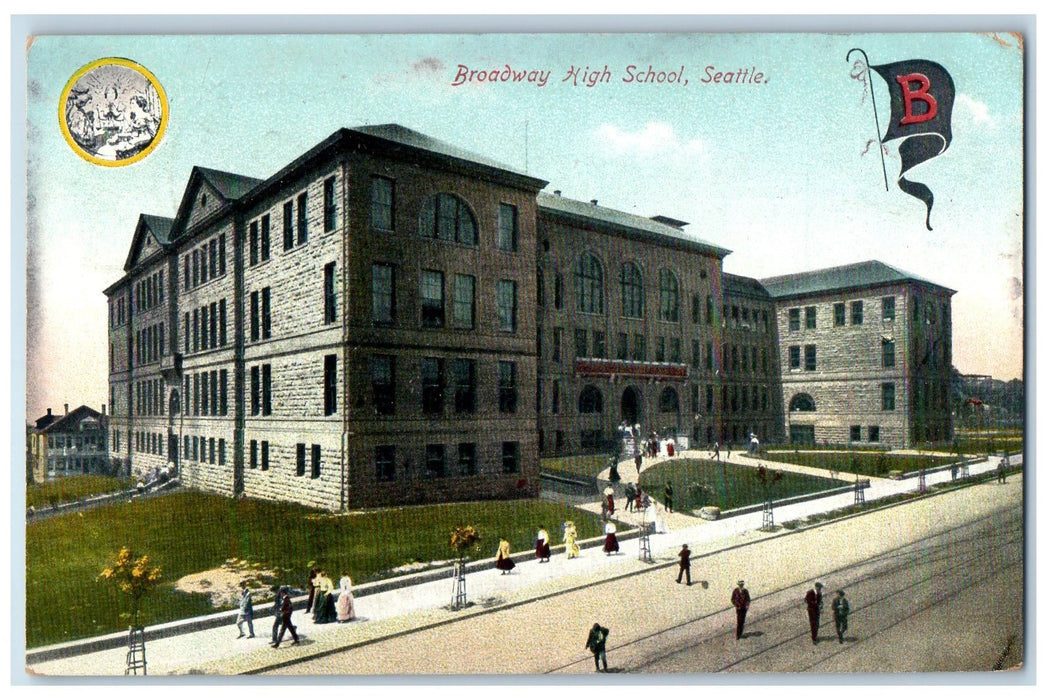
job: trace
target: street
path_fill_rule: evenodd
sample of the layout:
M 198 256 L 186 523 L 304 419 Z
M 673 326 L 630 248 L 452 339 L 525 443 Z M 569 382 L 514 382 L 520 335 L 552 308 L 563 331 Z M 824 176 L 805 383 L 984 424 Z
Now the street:
M 760 539 L 692 560 L 693 587 L 675 584 L 676 568 L 670 561 L 632 575 L 564 592 L 551 591 L 547 598 L 510 607 L 458 623 L 382 640 L 270 670 L 280 674 L 326 674 L 593 673 L 591 656 L 584 650 L 585 633 L 595 620 L 609 629 L 608 658 L 612 673 L 817 672 L 986 671 L 1017 666 L 1023 653 L 1022 484 L 1017 477 L 1004 486 L 989 483 L 779 537 Z M 802 596 L 816 579 L 826 583 L 826 600 L 818 646 L 811 643 Z M 745 578 L 753 597 L 744 639 L 736 642 L 729 596 L 737 578 Z M 837 588 L 845 588 L 852 608 L 850 627 L 843 645 L 835 639 L 828 602 Z

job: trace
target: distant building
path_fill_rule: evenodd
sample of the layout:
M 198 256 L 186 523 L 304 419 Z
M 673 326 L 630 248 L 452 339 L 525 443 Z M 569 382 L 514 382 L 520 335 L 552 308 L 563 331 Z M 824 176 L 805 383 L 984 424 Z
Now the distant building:
M 56 477 L 85 474 L 104 474 L 110 471 L 108 440 L 108 418 L 104 404 L 101 413 L 87 406 L 81 406 L 70 412 L 66 403 L 64 416 L 55 416 L 49 407 L 47 414 L 36 420 L 35 427 L 29 428 L 27 437 L 29 444 L 29 481 L 37 483 Z
M 876 260 L 849 265 L 771 278 L 761 281 L 776 303 L 780 350 L 782 399 L 786 409 L 786 431 L 790 442 L 874 445 L 898 448 L 926 442 L 948 442 L 953 436 L 951 397 L 951 297 L 954 291 Z
M 140 215 L 121 278 L 105 290 L 109 303 L 110 457 L 118 468 L 138 475 L 174 465 L 185 484 L 221 494 L 295 501 L 331 510 L 391 504 L 534 496 L 538 487 L 538 455 L 610 450 L 623 423 L 708 444 L 715 440 L 740 444 L 754 431 L 762 442 L 858 442 L 900 446 L 951 435 L 951 422 L 939 409 L 949 361 L 949 291 L 876 262 L 761 281 L 722 272 L 726 249 L 683 232 L 687 223 L 661 215 L 649 218 L 540 192 L 547 182 L 397 125 L 341 129 L 265 180 L 194 166 L 175 217 Z M 792 329 L 793 307 L 830 320 Z M 871 322 L 889 296 L 899 317 Z M 845 308 L 843 328 L 831 325 L 840 304 Z M 920 303 L 918 328 L 907 314 Z M 885 407 L 873 410 L 872 390 Z

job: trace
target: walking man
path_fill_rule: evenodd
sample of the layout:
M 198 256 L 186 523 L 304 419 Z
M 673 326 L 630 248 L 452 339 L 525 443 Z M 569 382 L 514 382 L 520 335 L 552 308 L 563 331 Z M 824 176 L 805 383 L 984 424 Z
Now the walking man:
M 244 637 L 243 623 L 247 623 L 250 639 L 255 637 L 253 626 L 253 606 L 250 592 L 247 586 L 246 582 L 241 582 L 241 595 L 239 603 L 239 609 L 236 621 L 239 633 L 237 639 Z
M 690 559 L 691 552 L 689 549 L 687 544 L 684 544 L 678 555 L 680 560 L 679 565 L 679 572 L 676 581 L 679 584 L 686 573 L 687 586 L 691 586 Z
M 843 590 L 838 590 L 836 598 L 832 601 L 832 608 L 836 630 L 840 645 L 844 640 L 844 634 L 847 630 L 848 625 L 849 603 Z
M 289 630 L 293 640 L 291 645 L 297 645 L 299 642 L 299 638 L 296 632 L 296 628 L 291 621 L 291 617 L 293 609 L 290 595 L 284 590 L 281 605 L 281 627 L 278 635 L 276 641 L 270 644 L 276 649 L 282 641 L 285 632 Z
M 603 671 L 607 672 L 606 645 L 606 641 L 609 634 L 609 629 L 601 627 L 597 621 L 589 632 L 585 648 L 590 650 L 593 654 L 597 672 L 600 672 L 600 665 L 601 659 L 603 664 Z
M 806 593 L 805 600 L 810 625 L 812 642 L 818 644 L 818 632 L 820 624 L 820 618 L 822 607 L 822 592 L 823 584 L 820 582 L 816 582 L 813 588 Z
M 671 483 L 667 482 L 664 487 L 663 500 L 666 511 L 670 513 L 673 512 L 673 501 L 674 491 Z
M 719 445 L 718 441 L 714 443 L 711 451 L 710 458 L 714 460 L 719 460 Z
M 277 644 L 277 636 L 280 629 L 282 618 L 281 610 L 282 608 L 283 597 L 288 589 L 282 585 L 278 590 L 274 598 L 273 607 L 273 622 L 271 638 L 271 646 Z
M 733 590 L 731 601 L 736 610 L 737 622 L 736 635 L 736 639 L 741 639 L 743 635 L 744 629 L 745 618 L 751 602 L 751 598 L 749 593 L 745 586 L 744 580 L 738 580 L 737 587 Z
M 319 569 L 315 561 L 310 561 L 308 565 L 310 569 L 308 576 L 308 589 L 309 593 L 306 611 L 307 614 L 311 612 L 315 597 L 316 589 L 315 581 L 319 574 Z
M 1000 460 L 997 467 L 997 482 L 1001 484 L 1006 484 L 1006 474 L 1007 458 L 1006 456 Z
M 633 511 L 633 501 L 636 494 L 636 490 L 633 484 L 631 482 L 627 484 L 625 489 L 626 507 L 626 511 Z

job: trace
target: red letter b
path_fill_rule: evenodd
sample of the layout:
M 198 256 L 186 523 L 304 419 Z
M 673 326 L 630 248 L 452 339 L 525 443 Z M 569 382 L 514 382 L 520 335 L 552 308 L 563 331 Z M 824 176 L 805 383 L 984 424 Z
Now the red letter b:
M 907 75 L 896 76 L 896 80 L 900 85 L 904 102 L 905 116 L 899 121 L 903 125 L 926 122 L 934 118 L 937 113 L 937 101 L 928 91 L 931 82 L 924 74 L 916 73 Z M 927 105 L 926 113 L 915 115 L 912 110 L 913 100 L 920 100 Z M 916 89 L 911 88 L 913 83 L 919 84 Z

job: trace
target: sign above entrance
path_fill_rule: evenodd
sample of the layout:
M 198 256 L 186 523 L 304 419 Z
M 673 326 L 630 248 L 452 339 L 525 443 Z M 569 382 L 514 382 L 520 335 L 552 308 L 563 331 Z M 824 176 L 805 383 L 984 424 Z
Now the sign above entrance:
M 685 379 L 688 374 L 688 366 L 684 364 L 595 359 L 576 360 L 575 371 L 578 376 L 595 377 L 617 377 L 662 380 L 672 380 Z

